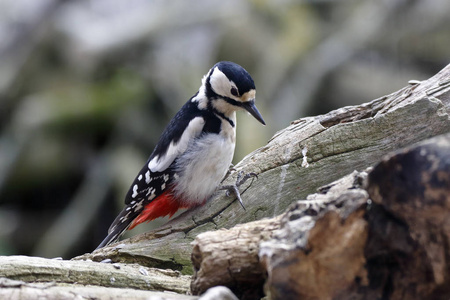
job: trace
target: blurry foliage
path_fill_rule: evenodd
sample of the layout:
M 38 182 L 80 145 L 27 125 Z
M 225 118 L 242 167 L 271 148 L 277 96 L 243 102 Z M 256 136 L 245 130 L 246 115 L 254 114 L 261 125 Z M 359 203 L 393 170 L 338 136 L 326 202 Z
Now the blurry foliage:
M 231 60 L 244 66 L 256 81 L 257 104 L 268 125 L 263 127 L 243 113 L 238 113 L 238 132 L 235 162 L 267 141 L 273 133 L 287 126 L 292 119 L 323 113 L 342 106 L 365 102 L 396 90 L 406 84 L 407 80 L 428 78 L 447 64 L 450 35 L 449 2 L 445 0 L 415 1 L 402 0 L 380 1 L 370 0 L 254 1 L 157 1 L 137 0 L 115 3 L 108 0 L 84 1 L 33 0 L 0 0 L 0 254 L 27 254 L 69 257 L 92 250 L 104 236 L 110 223 L 121 208 L 128 186 L 151 152 L 165 126 L 178 109 L 197 91 L 202 77 L 215 62 L 222 60 Z M 137 230 L 142 231 L 149 227 L 141 226 Z

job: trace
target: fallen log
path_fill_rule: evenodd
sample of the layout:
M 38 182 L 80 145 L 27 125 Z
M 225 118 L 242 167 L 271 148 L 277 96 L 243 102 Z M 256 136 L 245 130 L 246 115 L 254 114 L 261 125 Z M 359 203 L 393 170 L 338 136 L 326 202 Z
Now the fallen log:
M 224 229 L 200 234 L 195 240 L 192 259 L 195 270 L 190 290 L 195 294 L 200 294 L 214 285 L 225 285 L 242 299 L 256 299 L 264 296 L 263 285 L 268 273 L 268 283 L 276 285 L 294 285 L 305 294 L 310 289 L 321 291 L 321 296 L 326 295 L 326 290 L 333 290 L 338 286 L 344 286 L 341 280 L 330 283 L 333 271 L 345 266 L 349 273 L 364 273 L 364 268 L 360 266 L 364 251 L 346 251 L 354 248 L 352 244 L 364 245 L 367 238 L 367 222 L 361 220 L 368 197 L 367 192 L 359 187 L 359 182 L 367 177 L 366 173 L 355 172 L 324 187 L 322 191 L 292 205 L 287 212 L 279 217 L 257 221 L 237 226 L 228 230 Z M 307 277 L 291 268 L 295 264 L 291 261 L 306 261 L 301 268 Z M 310 283 L 319 277 L 323 279 L 328 276 L 330 280 L 321 280 L 321 286 Z M 283 252 L 290 251 L 290 256 L 280 257 L 277 251 Z M 322 260 L 325 257 L 335 257 L 333 266 L 329 266 L 331 259 Z M 275 260 L 284 267 L 281 268 L 271 267 Z M 304 259 L 299 253 L 307 255 L 309 260 Z M 340 226 L 341 219 L 346 219 L 345 224 Z M 354 279 L 350 274 L 342 277 Z M 294 279 L 305 278 L 302 283 Z M 340 240 L 346 235 L 345 241 Z
M 242 299 L 253 299 L 265 296 L 269 299 L 446 299 L 450 296 L 450 275 L 448 277 L 450 250 L 450 133 L 423 142 L 387 156 L 372 169 L 362 172 L 355 172 L 339 180 L 321 188 L 319 192 L 297 202 L 281 217 L 253 222 L 237 226 L 231 229 L 202 233 L 195 239 L 192 259 L 195 269 L 191 289 L 194 294 L 200 294 L 214 285 L 226 285 Z

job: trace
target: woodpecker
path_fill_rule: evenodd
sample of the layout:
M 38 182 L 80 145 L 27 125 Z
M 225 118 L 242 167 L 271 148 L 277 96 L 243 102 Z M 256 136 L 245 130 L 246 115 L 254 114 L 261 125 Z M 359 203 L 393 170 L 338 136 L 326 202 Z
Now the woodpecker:
M 221 61 L 214 65 L 204 77 L 197 93 L 186 102 L 170 122 L 162 134 L 154 150 L 146 163 L 137 175 L 125 197 L 125 207 L 112 223 L 108 231 L 108 235 L 97 248 L 101 248 L 115 241 L 125 232 L 144 222 L 153 220 L 159 217 L 172 216 L 179 208 L 190 208 L 202 205 L 217 191 L 222 180 L 227 174 L 234 154 L 236 134 L 236 111 L 242 109 L 246 110 L 261 123 L 265 125 L 263 118 L 255 105 L 255 84 L 248 72 L 238 64 L 226 61 Z M 224 186 L 238 197 L 241 202 L 237 186 Z M 243 179 L 238 179 L 237 185 L 243 183 Z

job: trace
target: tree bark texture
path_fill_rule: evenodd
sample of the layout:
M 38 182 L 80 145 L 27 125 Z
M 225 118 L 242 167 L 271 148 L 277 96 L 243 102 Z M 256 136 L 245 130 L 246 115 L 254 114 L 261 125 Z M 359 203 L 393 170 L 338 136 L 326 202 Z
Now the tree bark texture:
M 363 265 L 364 259 L 363 246 L 367 239 L 367 222 L 361 219 L 365 210 L 361 208 L 368 202 L 368 193 L 359 186 L 367 179 L 367 173 L 355 172 L 324 187 L 319 193 L 310 195 L 306 200 L 301 200 L 291 205 L 288 211 L 279 217 L 252 222 L 237 226 L 229 230 L 224 229 L 200 234 L 195 240 L 192 259 L 195 270 L 190 290 L 195 294 L 200 294 L 215 285 L 226 285 L 242 299 L 255 299 L 263 297 L 263 284 L 268 273 L 267 283 L 279 286 L 287 285 L 301 292 L 295 295 L 312 293 L 307 290 L 320 291 L 319 299 L 344 286 L 346 281 L 352 281 L 356 275 L 364 279 L 365 273 Z M 339 278 L 333 277 L 336 272 L 340 274 Z M 301 283 L 296 279 L 301 278 Z
M 17 300 L 28 300 L 43 299 L 48 300 L 85 299 L 108 300 L 113 299 L 154 300 L 186 300 L 199 299 L 197 297 L 167 292 L 147 291 L 130 288 L 115 288 L 90 285 L 86 286 L 82 285 L 62 285 L 55 282 L 43 283 L 32 283 L 4 278 L 0 278 L 0 299 Z
M 192 261 L 195 271 L 191 287 L 192 293 L 199 294 L 216 285 L 224 285 L 231 288 L 237 294 L 241 296 L 244 292 L 247 298 L 257 299 L 262 297 L 261 288 L 264 282 L 264 277 L 265 271 L 259 263 L 258 250 L 259 252 L 259 244 L 263 241 L 271 238 L 272 234 L 280 227 L 280 217 L 270 218 L 235 226 L 229 230 L 223 229 L 202 233 L 197 237 L 193 243 Z
M 0 277 L 6 277 L 9 279 L 35 283 L 74 284 L 81 286 L 88 286 L 86 285 L 120 288 L 160 291 L 169 291 L 184 294 L 188 293 L 190 282 L 190 276 L 182 275 L 177 271 L 148 268 L 134 264 L 124 264 L 100 263 L 89 261 L 72 261 L 34 257 L 20 256 L 4 256 L 0 258 Z
M 392 299 L 450 299 L 450 293 L 450 142 L 450 133 L 442 136 L 428 140 L 415 147 L 406 149 L 382 160 L 370 174 L 368 190 L 371 198 L 374 202 L 374 210 L 379 210 L 381 214 L 369 215 L 369 220 L 371 227 L 372 244 L 366 248 L 368 267 L 375 282 L 379 285 L 384 287 L 384 293 Z M 384 219 L 388 220 L 387 225 Z
M 202 233 L 195 240 L 192 258 L 195 269 L 191 290 L 195 294 L 200 294 L 214 285 L 226 285 L 242 299 L 254 299 L 265 295 L 270 299 L 448 299 L 450 295 L 449 257 L 450 231 L 449 221 L 450 211 L 450 134 L 445 134 L 431 139 L 385 157 L 380 163 L 364 172 L 355 172 L 321 188 L 319 192 L 293 204 L 282 217 L 247 223 L 228 230 Z M 234 239 L 239 239 L 239 243 L 229 243 Z

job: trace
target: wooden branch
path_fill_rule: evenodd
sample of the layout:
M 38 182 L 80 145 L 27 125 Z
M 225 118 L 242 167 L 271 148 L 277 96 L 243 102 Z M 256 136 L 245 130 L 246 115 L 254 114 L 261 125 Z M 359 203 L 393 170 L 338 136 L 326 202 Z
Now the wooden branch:
M 106 262 L 100 263 L 89 261 L 67 261 L 56 259 L 48 259 L 36 257 L 18 256 L 0 257 L 0 299 L 12 299 L 16 300 L 27 299 L 123 299 L 151 299 L 184 300 L 194 299 L 207 300 L 225 299 L 238 300 L 227 287 L 215 287 L 207 290 L 203 297 L 188 296 L 191 276 L 182 275 L 176 271 L 147 268 L 134 264 L 123 264 Z
M 6 277 L 10 279 L 19 280 L 27 282 L 54 282 L 67 284 L 88 285 L 94 285 L 107 287 L 162 291 L 170 291 L 184 294 L 189 291 L 190 280 L 190 276 L 182 275 L 177 271 L 148 268 L 139 265 L 125 264 L 98 263 L 90 261 L 70 261 L 22 256 L 0 256 L 0 277 Z
M 194 272 L 189 258 L 192 250 L 191 242 L 200 233 L 221 228 L 229 228 L 237 224 L 249 222 L 281 214 L 292 203 L 316 191 L 317 188 L 350 173 L 354 170 L 362 170 L 374 164 L 389 152 L 436 135 L 450 131 L 449 111 L 450 105 L 450 65 L 431 78 L 421 82 L 414 81 L 404 88 L 392 94 L 358 106 L 345 107 L 320 116 L 299 119 L 273 137 L 267 145 L 250 154 L 236 165 L 236 170 L 259 173 L 258 178 L 247 189 L 243 196 L 247 211 L 243 210 L 237 202 L 220 192 L 205 205 L 185 213 L 156 230 L 129 239 L 77 258 L 98 261 L 109 258 L 116 262 L 132 262 L 151 267 L 170 268 L 188 274 Z M 235 173 L 224 183 L 229 184 L 236 179 Z
M 43 299 L 50 300 L 73 299 L 96 299 L 100 300 L 121 299 L 146 300 L 151 299 L 178 300 L 189 300 L 198 299 L 198 297 L 189 296 L 180 294 L 161 292 L 137 290 L 130 288 L 111 288 L 95 286 L 71 285 L 60 284 L 56 282 L 44 283 L 30 283 L 22 281 L 0 278 L 0 299 L 7 299 L 15 300 L 26 299 Z

